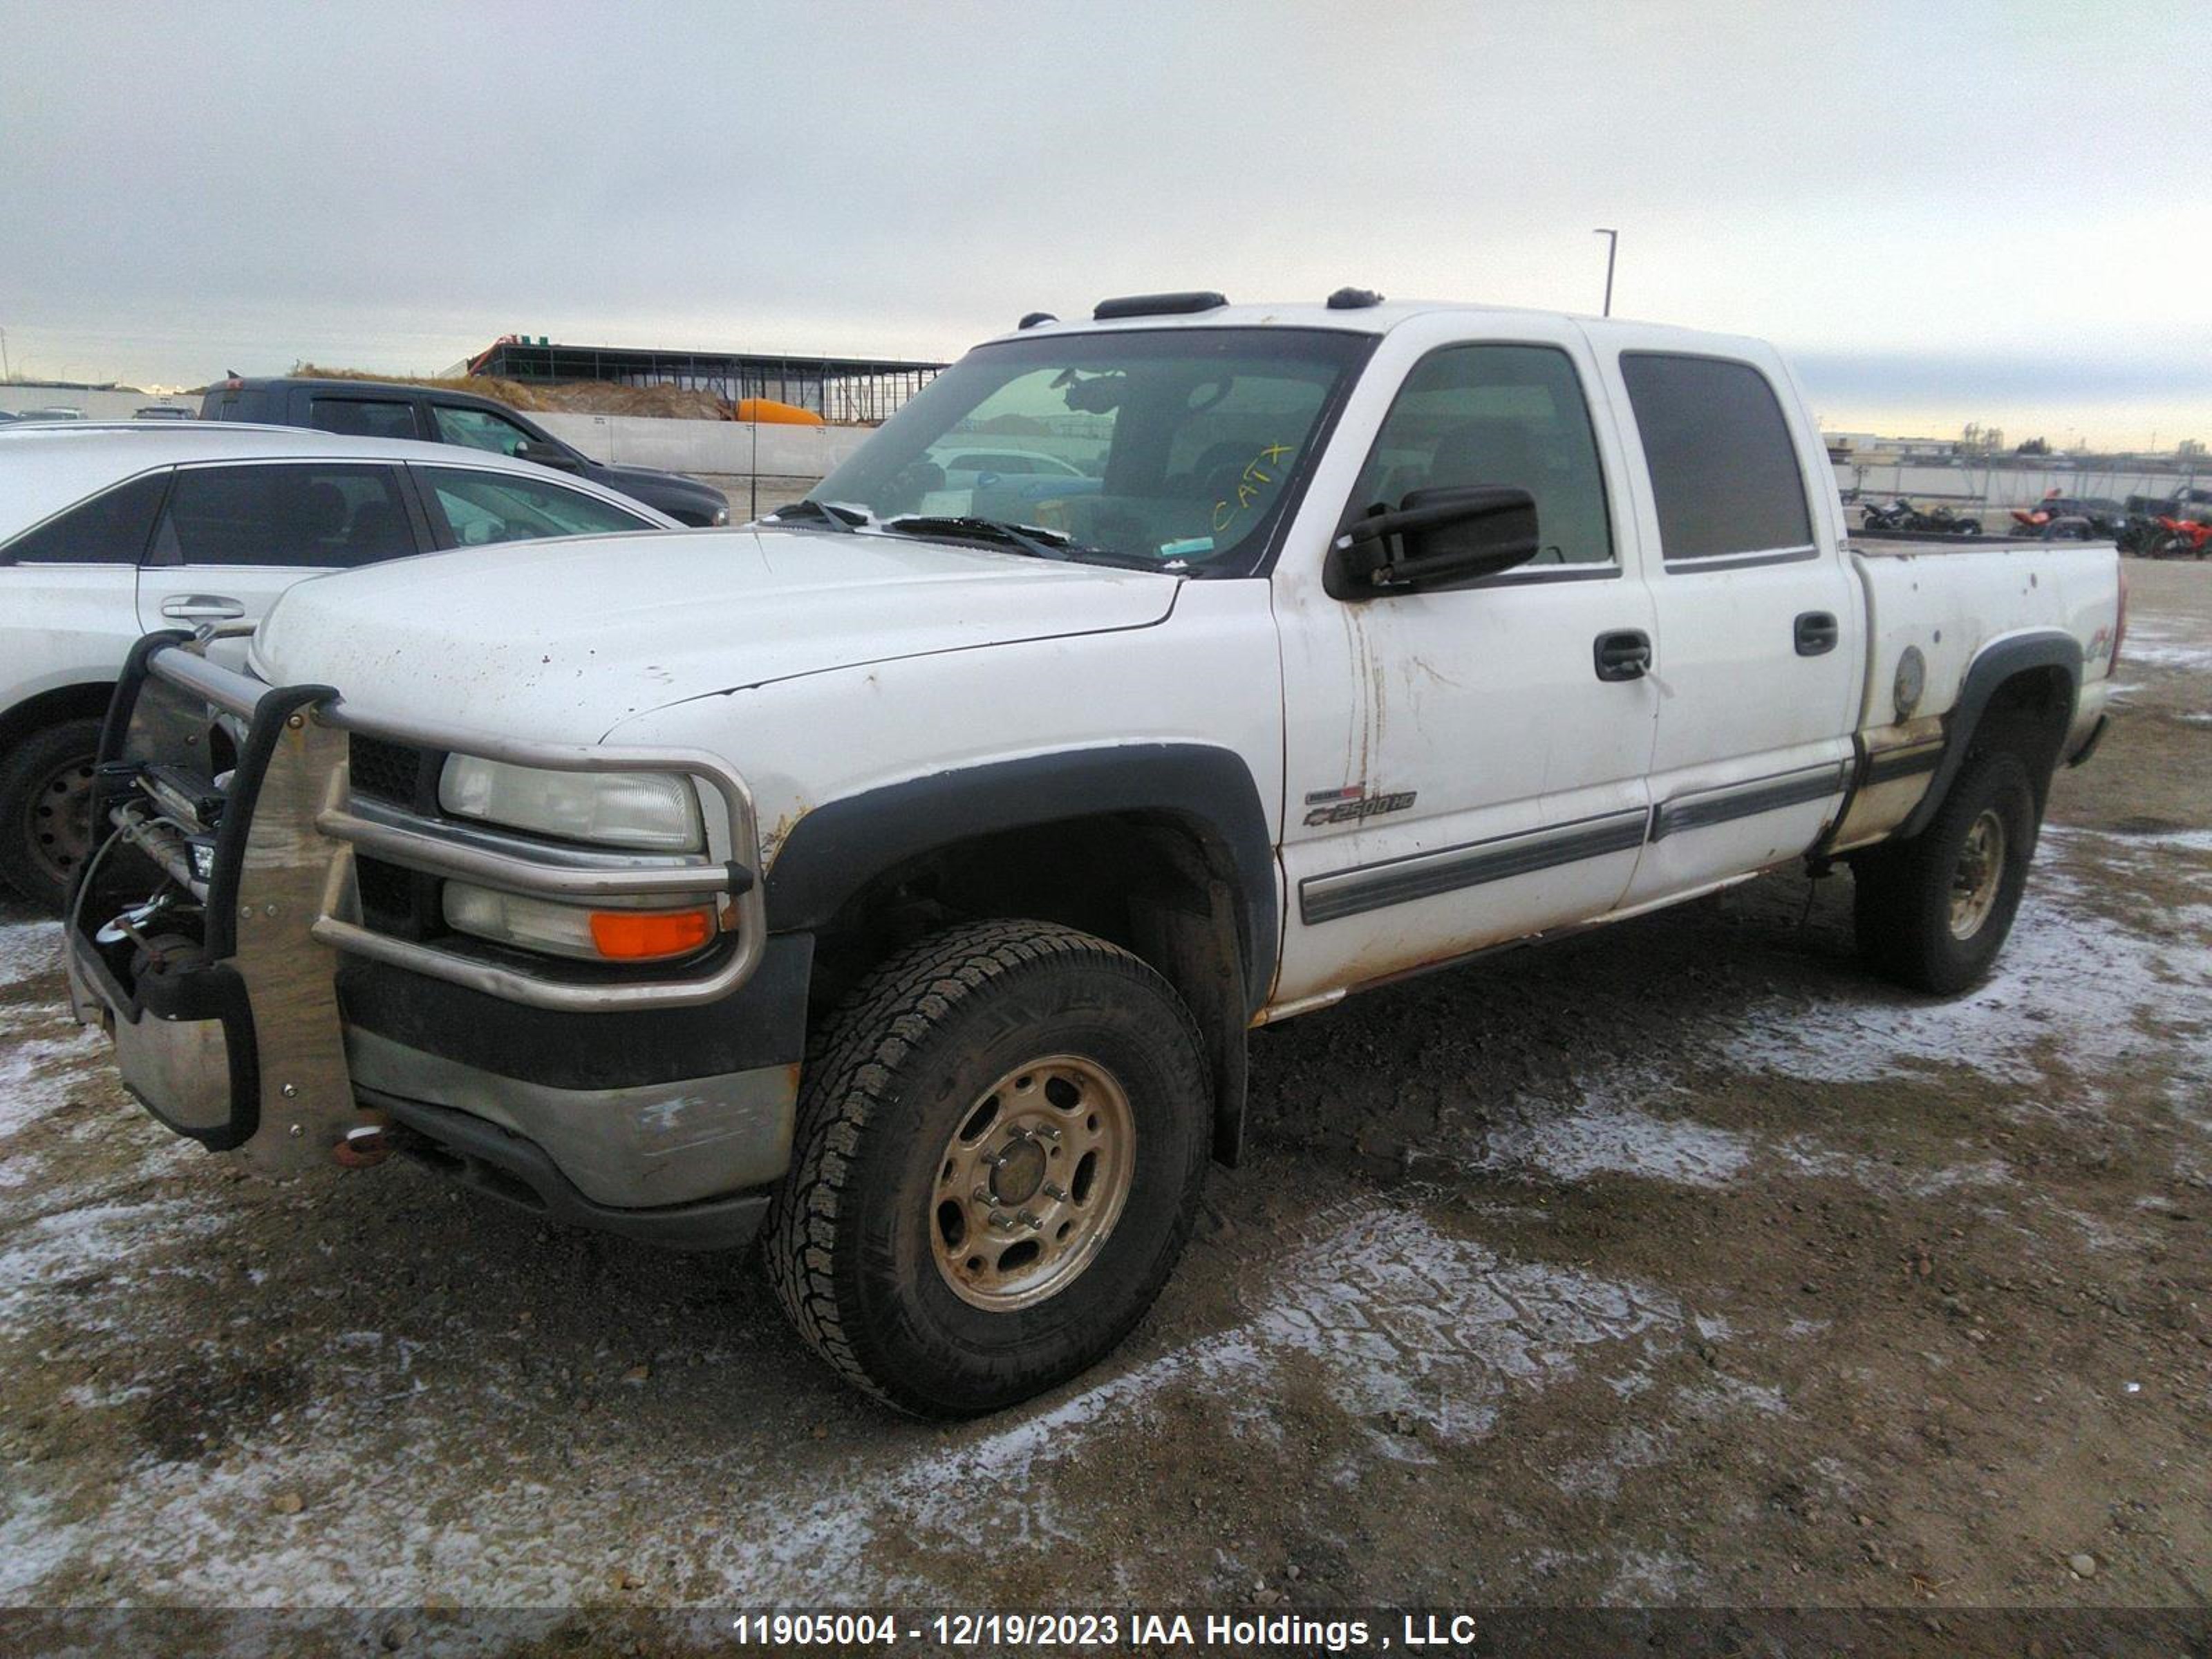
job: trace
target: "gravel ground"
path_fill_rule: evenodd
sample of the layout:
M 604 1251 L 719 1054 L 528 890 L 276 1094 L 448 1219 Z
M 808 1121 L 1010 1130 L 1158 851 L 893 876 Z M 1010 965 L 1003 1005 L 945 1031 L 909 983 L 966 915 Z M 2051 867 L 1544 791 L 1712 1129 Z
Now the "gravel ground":
M 893 1419 L 840 1387 L 796 1344 L 751 1267 L 544 1228 L 407 1166 L 267 1186 L 170 1137 L 126 1099 L 64 1010 L 54 927 L 15 907 L 0 919 L 0 1605 L 447 1607 L 776 1603 L 1406 1605 L 2203 1606 L 2212 1595 L 2206 1412 L 2212 1391 L 2212 566 L 2135 562 L 2122 714 L 2093 765 L 2060 776 L 2029 897 L 1996 976 L 1952 1002 L 1912 997 L 1863 977 L 1849 951 L 1850 880 L 1777 877 L 1668 914 L 1370 994 L 1255 1036 L 1251 1155 L 1211 1180 L 1201 1231 L 1152 1321 L 1094 1375 L 1028 1407 L 954 1430 Z

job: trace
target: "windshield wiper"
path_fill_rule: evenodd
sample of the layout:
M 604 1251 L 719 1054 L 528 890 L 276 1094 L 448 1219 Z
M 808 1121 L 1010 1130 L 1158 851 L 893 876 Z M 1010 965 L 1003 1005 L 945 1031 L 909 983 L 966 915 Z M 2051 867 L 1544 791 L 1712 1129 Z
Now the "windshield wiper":
M 1067 561 L 1073 550 L 1072 539 L 1059 532 L 977 516 L 909 514 L 885 520 L 883 526 L 886 530 L 926 536 L 957 536 L 992 542 L 1039 557 L 1060 561 Z
M 775 509 L 764 518 L 781 522 L 788 515 L 804 514 L 827 527 L 842 533 L 853 533 L 860 522 L 865 521 L 865 514 L 847 515 L 852 509 L 842 508 L 810 496 Z
M 883 530 L 926 536 L 961 538 L 982 541 L 1038 557 L 1060 562 L 1091 563 L 1158 573 L 1164 568 L 1161 562 L 1115 550 L 1078 544 L 1062 532 L 977 516 L 908 514 L 883 521 Z

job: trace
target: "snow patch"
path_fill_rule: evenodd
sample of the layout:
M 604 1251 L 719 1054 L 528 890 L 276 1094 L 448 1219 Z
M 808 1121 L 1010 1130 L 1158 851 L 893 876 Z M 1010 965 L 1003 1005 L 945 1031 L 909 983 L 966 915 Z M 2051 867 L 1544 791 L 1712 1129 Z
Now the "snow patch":
M 1548 1111 L 1541 1103 L 1516 1103 L 1509 1117 L 1486 1130 L 1484 1152 L 1474 1167 L 1499 1169 L 1528 1165 L 1561 1181 L 1577 1181 L 1603 1174 L 1623 1174 L 1700 1187 L 1720 1187 L 1741 1172 L 1753 1158 L 1753 1142 L 1744 1134 L 1688 1120 L 1661 1118 L 1633 1107 L 1613 1105 L 1588 1097 L 1564 1111 Z
M 174 1200 L 164 1201 L 86 1206 L 35 1217 L 9 1231 L 0 1247 L 0 1318 L 11 1319 L 65 1282 L 88 1275 L 113 1276 L 123 1261 L 149 1244 L 166 1245 L 220 1231 L 226 1218 Z
M 62 928 L 59 921 L 50 921 L 0 924 L 0 988 L 20 984 L 47 974 L 61 974 Z
M 2095 912 L 2081 886 L 2045 857 L 2041 858 L 1993 976 L 1975 990 L 1951 1000 L 1912 1000 L 1905 994 L 1870 988 L 1863 1001 L 1834 998 L 1814 1019 L 1778 1005 L 1753 1012 L 1723 1044 L 1723 1056 L 1732 1065 L 1821 1081 L 1862 1082 L 1958 1064 L 2019 1085 L 2047 1085 L 2045 1057 L 2057 1059 L 2088 1075 L 2173 1050 L 2176 1039 L 2140 1030 L 2136 1016 L 2171 1014 L 2179 985 L 2212 986 L 2212 961 L 2200 950 L 2166 951 Z M 2212 851 L 2212 831 L 2163 837 L 2100 837 L 2191 846 L 2200 841 Z M 2201 1036 L 2183 1047 L 2212 1065 L 2212 1043 Z
M 694 1492 L 620 1536 L 610 1536 L 605 1489 L 629 1477 L 604 1463 L 579 1466 L 573 1478 L 599 1501 L 513 1476 L 496 1455 L 415 1435 L 391 1442 L 392 1419 L 362 1405 L 408 1387 L 406 1346 L 352 1332 L 339 1344 L 346 1386 L 297 1407 L 278 1443 L 236 1449 L 218 1465 L 136 1462 L 94 1515 L 63 1528 L 27 1504 L 0 1508 L 0 1594 L 34 1601 L 41 1583 L 90 1549 L 184 1601 L 252 1606 L 407 1605 L 440 1589 L 484 1604 L 553 1607 L 590 1593 L 605 1564 L 681 1558 L 735 1601 L 803 1601 L 830 1583 L 864 1583 L 883 1598 L 940 1599 L 957 1583 L 926 1554 L 902 1571 L 892 1540 L 942 1550 L 949 1559 L 1046 1553 L 1087 1523 L 1080 1498 L 1057 1496 L 1062 1478 L 1113 1467 L 1115 1452 L 1186 1389 L 1261 1454 L 1277 1430 L 1267 1403 L 1308 1384 L 1371 1424 L 1372 1443 L 1349 1477 L 1363 1479 L 1379 1457 L 1432 1457 L 1434 1444 L 1488 1434 L 1509 1390 L 1543 1389 L 1601 1363 L 1607 1375 L 1650 1367 L 1641 1340 L 1678 1340 L 1688 1322 L 1673 1299 L 1646 1287 L 1542 1264 L 1508 1261 L 1479 1242 L 1449 1236 L 1418 1211 L 1370 1197 L 1346 1200 L 1306 1224 L 1243 1322 L 959 1437 L 887 1436 L 846 1462 L 819 1468 L 801 1497 L 741 1465 L 701 1468 Z M 0 1263 L 0 1279 L 41 1283 L 100 1266 L 149 1229 L 173 1239 L 191 1219 L 175 1206 L 112 1205 L 30 1224 Z M 302 1516 L 276 1516 L 270 1500 L 283 1491 L 306 1496 Z

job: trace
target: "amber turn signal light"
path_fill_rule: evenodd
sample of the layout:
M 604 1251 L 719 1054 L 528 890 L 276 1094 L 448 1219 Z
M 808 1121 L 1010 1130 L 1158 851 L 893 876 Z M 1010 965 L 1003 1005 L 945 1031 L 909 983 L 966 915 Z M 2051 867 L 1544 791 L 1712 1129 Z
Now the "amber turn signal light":
M 612 959 L 630 960 L 682 956 L 707 945 L 715 931 L 712 911 L 704 908 L 673 913 L 657 913 L 627 911 L 594 912 L 590 915 L 591 934 L 596 949 L 603 957 Z

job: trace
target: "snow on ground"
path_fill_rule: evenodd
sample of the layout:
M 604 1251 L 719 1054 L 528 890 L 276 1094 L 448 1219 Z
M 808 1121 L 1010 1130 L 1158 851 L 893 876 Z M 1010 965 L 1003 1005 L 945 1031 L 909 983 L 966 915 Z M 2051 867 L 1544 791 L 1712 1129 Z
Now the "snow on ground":
M 1753 1157 L 1754 1144 L 1748 1135 L 1682 1118 L 1666 1119 L 1613 1098 L 1622 1079 L 1611 1075 L 1569 1106 L 1523 1098 L 1498 1109 L 1474 1163 L 1482 1168 L 1532 1167 L 1559 1181 L 1581 1181 L 1600 1174 L 1625 1174 L 1695 1186 L 1720 1187 L 1741 1172 Z
M 56 921 L 0 924 L 0 988 L 20 984 L 46 974 L 60 971 L 61 927 Z
M 2055 1048 L 2077 1073 L 2092 1074 L 2170 1050 L 2172 1037 L 2145 1030 L 2139 1017 L 2174 1012 L 2179 987 L 2212 988 L 2212 956 L 2187 942 L 2155 945 L 2093 908 L 2087 890 L 2067 873 L 2058 851 L 2071 836 L 2051 828 L 2003 954 L 1986 982 L 1959 998 L 1917 1000 L 1875 986 L 1862 999 L 1838 998 L 1814 1020 L 1793 1008 L 1752 1009 L 1722 1049 L 1729 1064 L 1829 1082 L 1864 1081 L 1959 1063 L 2023 1087 L 2045 1079 L 2045 1060 Z M 2212 851 L 2212 834 L 2192 833 L 2158 837 L 2097 836 L 2099 854 L 2125 858 L 2129 844 L 2148 855 L 2160 848 Z M 2212 1068 L 2212 1045 L 2201 1036 L 2189 1046 L 2198 1062 Z
M 1962 1066 L 2015 1087 L 2021 1110 L 2044 1109 L 2054 1058 L 2096 1092 L 2096 1079 L 2130 1065 L 2179 1054 L 2189 1079 L 2212 1089 L 2211 905 L 2172 908 L 2176 936 L 2153 943 L 2101 912 L 2066 866 L 2074 856 L 2124 871 L 2152 867 L 2212 893 L 2212 864 L 2198 868 L 2191 855 L 2212 854 L 2212 831 L 2127 836 L 2051 827 L 1999 967 L 1984 984 L 1959 999 L 1916 999 L 1881 984 L 1838 988 L 1814 1017 L 1782 997 L 1753 1001 L 1713 1030 L 1685 1035 L 1722 1067 L 1827 1083 L 1872 1082 Z M 1577 1096 L 1564 1101 L 1528 1096 L 1489 1106 L 1482 1129 L 1452 1160 L 1467 1167 L 1533 1173 L 1561 1182 L 1616 1174 L 1694 1187 L 1723 1188 L 1755 1164 L 1778 1162 L 1809 1177 L 1846 1177 L 1878 1190 L 1923 1197 L 1945 1190 L 2010 1186 L 2014 1174 L 2002 1160 L 1986 1158 L 1936 1170 L 1905 1170 L 1822 1145 L 1812 1136 L 1760 1137 L 1697 1120 L 1695 1091 L 1682 1084 L 1680 1060 L 1649 1067 L 1611 1066 L 1577 1079 Z
M 623 1559 L 679 1553 L 717 1576 L 722 1597 L 753 1604 L 817 1595 L 823 1583 L 867 1581 L 884 1595 L 943 1594 L 952 1586 L 925 1573 L 885 1580 L 886 1545 L 1044 1555 L 1084 1522 L 1055 1500 L 1054 1486 L 1185 1389 L 1254 1402 L 1231 1429 L 1261 1450 L 1278 1431 L 1263 1402 L 1281 1396 L 1293 1372 L 1313 1371 L 1343 1410 L 1369 1422 L 1375 1450 L 1403 1462 L 1433 1462 L 1428 1442 L 1474 1440 L 1491 1431 L 1504 1391 L 1547 1388 L 1589 1367 L 1640 1370 L 1646 1334 L 1671 1347 L 1686 1339 L 1683 1310 L 1663 1292 L 1573 1270 L 1505 1260 L 1479 1241 L 1453 1237 L 1401 1204 L 1364 1196 L 1323 1210 L 1302 1226 L 1248 1317 L 1046 1406 L 892 1462 L 852 1456 L 795 1489 L 750 1468 L 699 1468 L 695 1488 L 657 1499 L 650 1537 L 622 1539 Z M 92 1521 L 64 1525 L 33 1504 L 0 1519 L 0 1598 L 21 1596 L 81 1548 L 157 1577 L 181 1600 L 252 1605 L 395 1605 L 419 1600 L 428 1586 L 466 1583 L 473 1602 L 557 1605 L 597 1588 L 591 1567 L 608 1556 L 605 1508 L 486 1463 L 457 1466 L 449 1438 L 368 1431 L 362 1397 L 408 1395 L 406 1358 L 368 1334 L 344 1393 L 302 1404 L 283 1444 L 210 1465 L 138 1460 Z M 305 1522 L 270 1516 L 278 1491 L 344 1491 L 344 1505 L 316 1509 Z M 968 1498 L 1018 1484 L 1024 1501 L 1000 1506 Z M 128 1217 L 88 1218 L 87 1238 Z
M 2212 645 L 2193 632 L 2182 632 L 2171 619 L 2148 624 L 2130 623 L 2122 643 L 2120 662 L 2130 671 L 2147 666 L 2182 673 L 2212 674 Z

